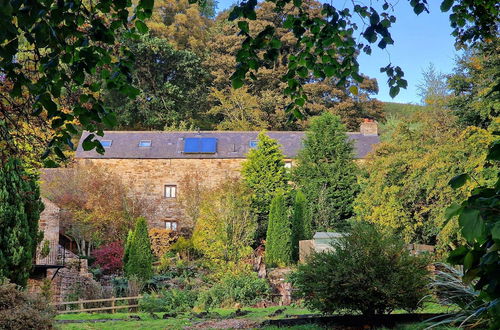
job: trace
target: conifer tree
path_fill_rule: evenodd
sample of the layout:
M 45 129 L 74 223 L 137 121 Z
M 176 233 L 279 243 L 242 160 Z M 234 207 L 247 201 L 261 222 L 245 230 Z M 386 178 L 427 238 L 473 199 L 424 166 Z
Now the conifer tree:
M 276 193 L 271 202 L 269 216 L 269 224 L 267 229 L 266 242 L 266 254 L 265 258 L 267 266 L 284 266 L 289 265 L 292 261 L 292 232 L 290 219 L 288 215 L 287 198 L 286 192 L 280 189 Z
M 296 190 L 293 203 L 293 210 L 291 226 L 292 230 L 292 241 L 293 261 L 298 261 L 299 257 L 299 241 L 312 238 L 311 227 L 309 222 L 310 218 L 306 216 L 306 199 L 304 195 L 301 190 Z
M 288 173 L 285 167 L 284 156 L 277 141 L 266 135 L 264 131 L 258 135 L 258 140 L 257 147 L 250 150 L 247 156 L 247 160 L 243 163 L 242 174 L 244 183 L 252 192 L 252 208 L 258 219 L 258 226 L 256 234 L 257 243 L 266 236 L 269 213 L 269 206 L 276 191 L 279 189 L 287 190 L 289 177 Z
M 125 268 L 128 262 L 130 250 L 130 246 L 133 240 L 133 231 L 131 230 L 129 230 L 125 244 L 124 250 L 123 263 L 123 264 Z
M 314 118 L 303 142 L 304 147 L 299 153 L 296 166 L 293 171 L 293 179 L 307 197 L 307 205 L 314 230 L 344 230 L 347 226 L 347 220 L 353 216 L 353 201 L 359 190 L 356 174 L 357 168 L 353 160 L 353 148 L 346 135 L 346 130 L 339 117 L 329 113 L 325 113 L 318 117 Z
M 25 287 L 35 258 L 37 245 L 41 239 L 41 235 L 38 229 L 38 223 L 40 214 L 44 207 L 41 201 L 38 187 L 35 176 L 27 172 L 19 160 L 15 159 L 10 159 L 4 163 L 0 169 L 0 278 L 7 278 L 12 282 Z
M 125 257 L 127 262 L 125 266 L 125 271 L 128 278 L 134 276 L 143 281 L 147 281 L 152 277 L 153 273 L 152 267 L 153 257 L 151 249 L 151 245 L 148 233 L 147 223 L 145 218 L 141 217 L 137 219 L 137 220 L 134 232 L 129 237 L 130 241 L 127 241 L 126 257 Z

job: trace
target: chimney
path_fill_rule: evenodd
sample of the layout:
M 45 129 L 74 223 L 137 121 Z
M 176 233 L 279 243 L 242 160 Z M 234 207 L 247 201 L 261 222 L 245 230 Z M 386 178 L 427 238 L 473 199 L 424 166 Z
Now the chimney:
M 360 133 L 364 135 L 378 135 L 378 126 L 377 122 L 372 119 L 365 118 L 361 124 L 360 127 Z

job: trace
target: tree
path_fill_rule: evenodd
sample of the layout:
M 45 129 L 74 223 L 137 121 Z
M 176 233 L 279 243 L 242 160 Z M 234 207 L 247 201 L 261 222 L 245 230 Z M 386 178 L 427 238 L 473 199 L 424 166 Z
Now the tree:
M 391 139 L 379 145 L 371 157 L 363 167 L 365 173 L 360 180 L 362 189 L 355 202 L 355 210 L 358 219 L 379 225 L 384 231 L 399 235 L 408 243 L 438 244 L 441 251 L 456 247 L 460 241 L 459 226 L 456 217 L 450 221 L 445 221 L 445 209 L 451 203 L 467 197 L 475 186 L 472 182 L 455 191 L 448 186 L 448 182 L 452 177 L 465 171 L 475 173 L 476 180 L 481 184 L 489 182 L 495 178 L 498 168 L 482 166 L 487 153 L 486 148 L 493 140 L 492 134 L 482 129 L 472 127 L 462 130 L 456 125 L 456 119 L 450 111 L 435 109 L 431 111 L 424 109 L 414 114 L 399 124 L 391 135 Z
M 278 190 L 272 200 L 270 205 L 269 218 L 269 223 L 266 235 L 266 248 L 265 261 L 268 266 L 285 266 L 290 264 L 293 260 L 293 241 L 292 224 L 288 213 L 287 196 L 284 191 Z
M 178 50 L 188 50 L 193 52 L 200 56 L 205 55 L 209 36 L 209 30 L 212 23 L 211 19 L 215 14 L 216 3 L 214 0 L 202 1 L 196 3 L 186 0 L 156 0 L 154 3 L 153 13 L 151 19 L 146 22 L 150 30 L 151 35 L 160 38 L 169 42 Z
M 299 241 L 302 240 L 311 239 L 313 235 L 310 220 L 310 216 L 306 213 L 307 203 L 305 196 L 300 189 L 294 192 L 293 208 L 291 228 L 292 232 L 292 237 L 293 261 L 299 261 Z
M 47 170 L 42 177 L 41 184 L 44 197 L 52 201 L 60 207 L 67 211 L 62 214 L 60 225 L 64 232 L 75 241 L 79 254 L 89 256 L 92 249 L 104 244 L 111 243 L 117 240 L 124 241 L 128 232 L 134 225 L 136 218 L 140 216 L 150 216 L 157 210 L 157 201 L 146 196 L 146 187 L 144 194 L 137 192 L 131 194 L 128 186 L 116 174 L 96 165 L 86 165 L 80 164 L 72 168 Z
M 448 98 L 449 92 L 446 75 L 436 70 L 435 66 L 431 62 L 428 67 L 422 72 L 423 80 L 417 85 L 418 93 L 421 98 L 421 102 L 426 105 L 438 107 L 442 107 L 445 106 Z
M 28 173 L 19 160 L 11 159 L 4 163 L 0 169 L 0 225 L 1 229 L 0 236 L 0 278 L 6 278 L 19 285 L 25 286 L 35 259 L 37 246 L 42 237 L 38 229 L 39 216 L 44 207 L 40 198 L 39 188 L 36 183 L 37 177 L 33 173 Z
M 136 69 L 133 74 L 133 86 L 140 92 L 134 100 L 127 100 L 115 92 L 107 93 L 107 104 L 117 113 L 117 126 L 129 129 L 153 129 L 162 130 L 169 127 L 177 127 L 183 124 L 194 126 L 199 125 L 198 121 L 207 105 L 207 98 L 209 93 L 208 84 L 208 75 L 202 67 L 200 58 L 192 52 L 184 50 L 177 50 L 164 39 L 151 37 L 144 37 L 138 41 L 131 43 L 129 47 L 136 59 Z
M 356 223 L 348 234 L 332 243 L 332 249 L 325 252 L 315 253 L 289 277 L 299 297 L 304 299 L 306 307 L 327 314 L 332 314 L 339 311 L 360 312 L 365 316 L 390 313 L 396 309 L 404 309 L 411 312 L 422 306 L 425 297 L 428 293 L 429 274 L 427 257 L 412 256 L 402 241 L 396 236 L 385 235 L 372 226 L 364 223 Z
M 134 232 L 132 236 L 129 236 L 132 240 L 127 242 L 125 272 L 128 278 L 136 277 L 144 282 L 150 279 L 153 275 L 152 262 L 153 264 L 153 257 L 148 231 L 147 222 L 145 218 L 139 217 L 136 222 Z
M 500 116 L 500 91 L 498 77 L 500 74 L 500 40 L 497 36 L 492 42 L 480 44 L 475 48 L 470 50 L 456 61 L 456 67 L 454 73 L 449 76 L 448 81 L 451 91 L 451 95 L 447 106 L 456 113 L 459 118 L 459 122 L 464 126 L 472 125 L 483 128 L 487 128 L 496 117 Z
M 53 149 L 59 157 L 64 158 L 61 145 L 71 145 L 71 135 L 77 133 L 75 122 L 79 122 L 84 129 L 101 134 L 104 126 L 113 127 L 117 117 L 104 106 L 99 92 L 103 90 L 116 89 L 126 96 L 133 97 L 137 94 L 137 90 L 129 85 L 128 79 L 133 63 L 130 52 L 118 43 L 116 37 L 119 33 L 132 39 L 137 37 L 137 32 L 146 33 L 148 29 L 143 20 L 151 16 L 154 1 L 140 0 L 133 10 L 135 15 L 128 17 L 132 2 L 122 1 L 101 0 L 97 3 L 85 1 L 70 2 L 32 1 L 28 3 L 11 1 L 5 1 L 0 6 L 0 16 L 3 26 L 0 36 L 0 65 L 4 79 L 13 84 L 10 93 L 13 97 L 21 98 L 26 95 L 27 106 L 15 109 L 22 112 L 25 123 L 33 116 L 51 125 L 52 137 L 49 147 Z M 59 99 L 65 97 L 66 91 L 77 87 L 80 92 L 77 103 L 68 110 L 61 108 Z M 84 150 L 96 148 L 101 152 L 105 152 L 93 133 L 83 143 Z M 1 121 L 8 120 L 7 131 L 15 134 L 17 127 L 8 121 L 9 115 L 1 110 Z M 29 55 L 31 61 L 17 61 Z
M 240 265 L 242 260 L 250 256 L 252 252 L 251 245 L 253 241 L 257 225 L 256 216 L 252 213 L 250 191 L 240 182 L 234 179 L 229 179 L 205 195 L 201 205 L 199 217 L 194 229 L 193 236 L 194 247 L 203 253 L 215 268 L 225 269 Z
M 353 214 L 352 204 L 359 189 L 356 176 L 357 167 L 353 160 L 353 145 L 348 141 L 344 126 L 340 121 L 339 117 L 329 113 L 325 113 L 312 120 L 303 142 L 304 146 L 297 158 L 297 164 L 292 171 L 293 180 L 307 197 L 307 203 L 308 211 L 312 218 L 312 230 L 344 230 L 347 226 L 347 221 Z
M 297 13 L 297 9 L 287 8 L 282 12 L 275 11 L 276 5 L 270 2 L 262 2 L 257 9 L 257 20 L 248 22 L 251 33 L 257 33 L 268 25 L 276 29 L 276 36 L 282 44 L 282 51 L 278 59 L 274 62 L 264 59 L 266 65 L 258 71 L 252 71 L 256 79 L 246 79 L 245 81 L 249 87 L 246 91 L 256 98 L 260 108 L 265 114 L 264 118 L 270 129 L 276 130 L 304 128 L 307 121 L 291 122 L 284 109 L 291 99 L 282 95 L 288 86 L 286 82 L 281 79 L 287 70 L 287 57 L 299 51 L 298 40 L 294 36 L 292 32 L 283 27 L 287 12 Z M 356 83 L 355 94 L 348 90 L 349 86 L 331 78 L 326 79 L 310 76 L 303 76 L 304 90 L 308 98 L 304 105 L 308 115 L 314 116 L 326 111 L 338 114 L 350 129 L 357 129 L 362 118 L 369 115 L 376 119 L 383 119 L 382 103 L 370 97 L 378 92 L 377 81 L 368 78 L 360 84 Z M 236 22 L 226 22 L 229 12 L 223 12 L 217 17 L 209 47 L 211 56 L 205 62 L 214 77 L 215 90 L 227 94 L 226 90 L 230 85 L 230 78 L 226 73 L 233 69 L 237 61 L 236 54 L 243 37 L 237 36 L 238 26 Z M 314 17 L 321 16 L 321 3 L 314 1 L 304 1 L 302 8 L 310 15 Z
M 261 109 L 259 99 L 255 96 L 249 94 L 247 89 L 243 88 L 244 89 L 235 90 L 231 89 L 224 92 L 214 89 L 213 88 L 210 96 L 214 104 L 207 114 L 222 118 L 216 126 L 217 129 L 222 130 L 249 131 L 266 129 L 268 125 L 265 119 L 265 114 Z
M 271 201 L 276 191 L 279 189 L 287 190 L 289 176 L 285 166 L 284 157 L 279 145 L 276 140 L 272 139 L 265 134 L 265 132 L 261 132 L 258 136 L 257 146 L 248 152 L 247 158 L 243 164 L 241 172 L 244 184 L 252 191 L 252 206 L 253 212 L 257 215 L 258 227 L 256 235 L 257 243 L 266 236 L 267 226 Z

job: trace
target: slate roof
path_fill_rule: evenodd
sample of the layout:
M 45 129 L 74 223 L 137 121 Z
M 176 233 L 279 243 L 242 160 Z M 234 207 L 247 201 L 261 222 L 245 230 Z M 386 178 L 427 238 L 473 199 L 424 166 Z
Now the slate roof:
M 193 131 L 183 132 L 143 131 L 105 131 L 103 137 L 98 137 L 99 140 L 112 140 L 111 147 L 105 148 L 106 152 L 102 156 L 94 150 L 90 151 L 84 151 L 81 144 L 88 135 L 88 131 L 83 133 L 76 151 L 76 158 L 87 158 L 143 159 L 174 159 L 178 158 L 189 159 L 220 159 L 245 158 L 246 154 L 251 148 L 248 142 L 256 140 L 259 132 L 255 131 L 205 131 L 197 132 Z M 277 140 L 282 146 L 282 150 L 286 158 L 295 158 L 302 147 L 302 141 L 305 133 L 294 131 L 268 131 L 267 134 L 272 138 Z M 217 152 L 213 154 L 189 154 L 183 152 L 184 138 L 206 137 L 217 138 Z M 354 141 L 355 151 L 355 158 L 364 158 L 380 140 L 377 135 L 364 135 L 360 133 L 348 133 L 348 138 Z M 140 140 L 151 140 L 151 147 L 138 147 Z

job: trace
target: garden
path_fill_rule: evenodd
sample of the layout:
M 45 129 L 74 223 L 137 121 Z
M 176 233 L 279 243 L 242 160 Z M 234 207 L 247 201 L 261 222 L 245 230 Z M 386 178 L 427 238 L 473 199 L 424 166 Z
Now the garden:
M 304 329 L 500 329 L 500 117 L 498 1 L 441 0 L 438 10 L 444 14 L 457 50 L 452 72 L 444 74 L 430 64 L 416 88 L 421 104 L 384 102 L 375 98 L 379 91 L 378 80 L 362 73 L 358 59 L 395 44 L 391 34 L 401 14 L 397 1 L 348 1 L 345 6 L 312 0 L 242 1 L 217 13 L 217 0 L 60 1 L 36 0 L 32 1 L 0 1 L 0 197 L 0 329 L 218 329 L 223 328 Z M 155 196 L 154 175 L 141 181 L 144 191 L 136 191 L 112 169 L 75 156 L 76 150 L 113 156 L 113 141 L 104 139 L 106 129 L 125 131 L 199 132 L 209 130 L 258 132 L 257 141 L 251 140 L 237 173 L 208 186 L 201 172 L 189 171 L 167 190 Z M 409 86 L 402 69 L 391 62 L 379 68 L 392 99 Z M 282 147 L 267 131 L 299 131 L 304 134 L 298 155 L 286 160 Z M 167 198 L 175 198 L 184 222 L 173 221 L 165 212 L 162 226 L 152 220 Z M 55 244 L 43 239 L 49 223 L 40 214 L 57 205 L 59 220 Z M 430 13 L 430 0 L 412 0 L 404 4 L 417 15 Z M 355 151 L 368 147 L 354 135 L 378 141 L 362 160 Z M 37 264 L 38 257 L 51 254 L 65 263 Z M 317 233 L 329 238 L 325 248 L 312 248 Z M 379 124 L 379 131 L 363 134 L 361 123 Z M 150 140 L 138 141 L 141 152 L 152 146 Z M 412 248 L 418 245 L 431 246 L 425 253 Z

